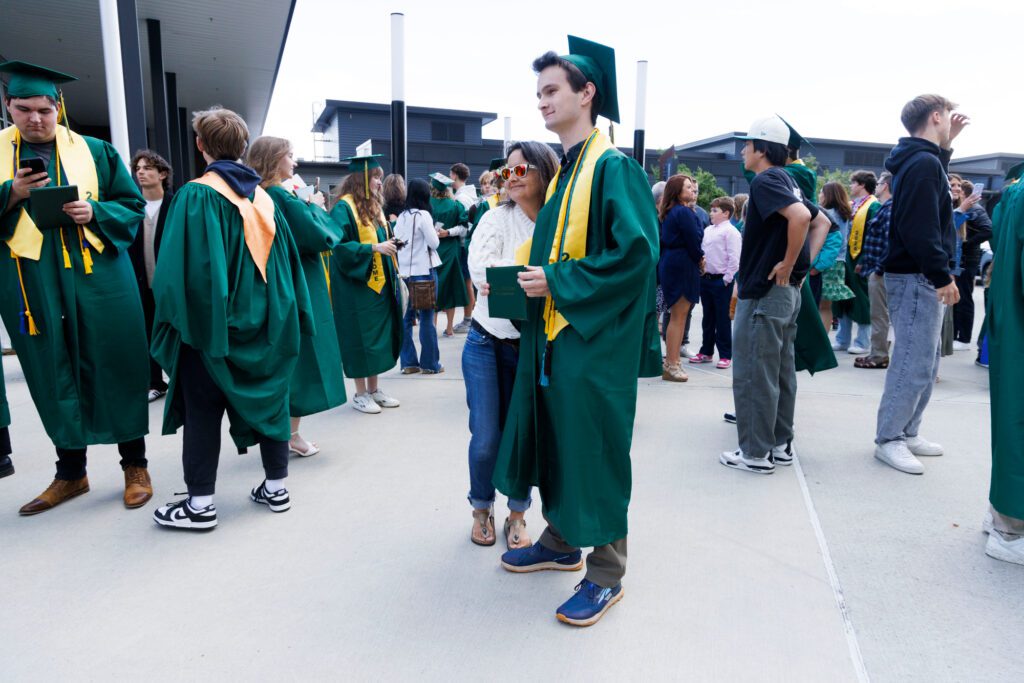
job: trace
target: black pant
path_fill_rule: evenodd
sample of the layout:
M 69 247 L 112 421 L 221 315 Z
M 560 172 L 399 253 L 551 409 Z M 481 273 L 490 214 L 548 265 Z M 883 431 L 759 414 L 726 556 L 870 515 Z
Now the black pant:
M 812 295 L 816 305 L 820 306 L 822 296 L 823 280 L 821 272 L 807 276 Z
M 205 368 L 202 358 L 194 348 L 182 344 L 179 362 L 178 386 L 184 405 L 183 465 L 185 482 L 190 496 L 206 496 L 215 494 L 216 475 L 219 461 L 222 419 L 228 407 L 227 399 Z M 288 473 L 288 441 L 276 441 L 260 436 L 259 441 L 262 460 L 267 479 L 285 479 Z
M 86 448 L 74 449 L 68 449 L 57 447 L 56 479 L 70 481 L 80 479 L 86 476 L 87 470 Z M 120 464 L 123 471 L 130 466 L 146 468 L 148 464 L 145 454 L 146 450 L 144 436 L 139 438 L 117 444 L 121 458 Z
M 4 427 L 0 429 L 0 457 L 6 456 L 12 454 L 12 449 L 9 434 L 9 427 Z
M 954 323 L 954 340 L 966 343 L 970 343 L 973 331 L 975 308 L 972 296 L 976 274 L 976 267 L 963 267 L 961 272 L 955 279 L 960 296 L 960 300 L 954 307 L 953 313 Z
M 701 278 L 700 287 L 700 296 L 703 309 L 702 329 L 703 335 L 700 353 L 707 356 L 712 356 L 717 344 L 720 359 L 731 359 L 732 345 L 732 322 L 729 317 L 729 311 L 732 288 L 731 282 L 728 286 L 720 276 L 716 278 L 705 275 Z
M 155 314 L 155 301 L 151 289 L 143 284 L 140 284 L 140 293 L 144 315 L 148 342 L 152 342 L 152 333 Z M 167 391 L 168 386 L 163 377 L 162 369 L 156 361 L 150 355 L 149 359 L 150 369 L 150 379 L 149 388 L 153 390 Z

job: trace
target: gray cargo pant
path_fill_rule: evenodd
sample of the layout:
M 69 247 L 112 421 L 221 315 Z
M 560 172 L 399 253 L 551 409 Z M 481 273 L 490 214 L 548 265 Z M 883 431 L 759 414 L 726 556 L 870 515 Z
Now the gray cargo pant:
M 793 426 L 797 385 L 794 348 L 801 297 L 799 286 L 773 286 L 766 295 L 758 299 L 740 299 L 737 304 L 734 322 L 733 366 L 733 389 L 736 412 L 739 447 L 748 457 L 765 457 L 774 446 L 784 444 L 793 439 Z

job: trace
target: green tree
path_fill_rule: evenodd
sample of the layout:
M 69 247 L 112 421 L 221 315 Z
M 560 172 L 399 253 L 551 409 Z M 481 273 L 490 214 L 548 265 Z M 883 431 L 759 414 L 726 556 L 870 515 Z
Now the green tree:
M 677 173 L 691 176 L 697 181 L 699 188 L 697 203 L 702 208 L 706 210 L 710 210 L 710 204 L 713 199 L 725 196 L 729 194 L 719 186 L 714 174 L 699 167 L 695 173 L 685 164 L 681 164 L 677 170 Z
M 845 171 L 838 169 L 829 170 L 825 169 L 819 169 L 817 176 L 817 190 L 820 194 L 821 189 L 827 182 L 836 181 L 842 184 L 849 193 L 850 188 L 850 178 L 853 171 Z M 816 201 L 816 197 L 811 199 Z

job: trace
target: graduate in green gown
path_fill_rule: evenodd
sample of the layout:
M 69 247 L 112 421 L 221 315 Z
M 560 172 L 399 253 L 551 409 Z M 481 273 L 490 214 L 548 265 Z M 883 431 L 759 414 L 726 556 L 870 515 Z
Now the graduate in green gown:
M 527 320 L 523 323 L 517 376 L 493 479 L 496 487 L 511 498 L 526 499 L 531 486 L 538 486 L 548 527 L 535 545 L 503 554 L 502 565 L 511 572 L 527 572 L 539 569 L 577 570 L 582 564 L 580 547 L 595 546 L 587 561 L 587 574 L 575 595 L 555 612 L 560 621 L 589 626 L 621 597 L 626 555 L 627 515 L 631 492 L 630 452 L 637 393 L 637 378 L 661 375 L 661 351 L 655 308 L 656 268 L 659 255 L 658 223 L 646 174 L 634 160 L 620 153 L 594 125 L 598 114 L 618 121 L 613 49 L 570 36 L 570 56 L 547 53 L 532 64 L 538 78 L 539 108 L 548 129 L 558 134 L 566 154 L 538 218 L 528 254 L 529 269 L 518 277 L 528 297 Z
M 389 226 L 383 214 L 381 193 L 383 172 L 378 159 L 381 155 L 349 158 L 349 172 L 338 189 L 338 200 L 330 214 L 340 233 L 341 241 L 335 246 L 330 261 L 330 286 L 336 328 L 346 376 L 355 379 L 356 393 L 351 402 L 352 408 L 368 414 L 379 414 L 382 408 L 397 408 L 401 403 L 379 387 L 378 376 L 394 367 L 400 352 L 403 332 L 401 302 L 397 288 L 396 243 L 389 233 Z
M 856 171 L 851 176 L 851 192 L 853 213 L 848 240 L 846 256 L 846 284 L 856 295 L 851 299 L 833 302 L 832 309 L 835 316 L 840 319 L 840 332 L 848 324 L 851 337 L 854 323 L 858 324 L 858 336 L 849 344 L 852 351 L 854 346 L 860 347 L 855 340 L 863 335 L 859 330 L 869 328 L 871 323 L 870 308 L 870 300 L 866 278 L 857 271 L 864 238 L 868 225 L 880 211 L 882 204 L 874 195 L 877 181 L 875 174 L 869 171 Z M 865 348 L 862 353 L 866 353 L 871 349 Z M 837 334 L 837 344 L 841 341 Z
M 158 508 L 153 520 L 160 525 L 196 530 L 210 529 L 218 523 L 213 503 L 219 459 L 222 421 L 227 412 L 232 438 L 241 452 L 258 442 L 266 479 L 249 493 L 252 500 L 280 513 L 291 507 L 287 489 L 290 385 L 300 348 L 300 334 L 315 334 L 311 304 L 296 245 L 281 211 L 259 185 L 260 177 L 250 168 L 236 161 L 245 150 L 249 129 L 238 114 L 220 107 L 195 113 L 193 120 L 197 148 L 208 165 L 203 176 L 184 185 L 176 194 L 167 217 L 153 283 L 155 306 L 152 354 L 170 378 L 163 425 L 163 434 L 171 434 L 184 425 L 182 460 L 188 497 Z
M 152 491 L 147 470 L 144 436 L 148 431 L 148 363 L 142 307 L 127 250 L 144 216 L 144 202 L 125 164 L 110 144 L 71 132 L 58 85 L 74 77 L 20 62 L 7 62 L 0 69 L 10 75 L 5 104 L 15 124 L 0 133 L 0 310 L 41 420 L 59 455 L 54 483 L 19 511 L 24 515 L 37 514 L 90 489 L 86 471 L 86 447 L 96 444 L 118 444 L 125 478 L 125 505 L 138 508 L 150 499 Z M 79 199 L 62 205 L 69 220 L 67 226 L 35 224 L 33 203 L 30 190 L 61 185 L 77 185 Z M 37 173 L 26 167 L 35 161 L 44 171 Z
M 993 260 L 987 307 L 987 323 L 991 401 L 991 426 L 992 466 L 989 499 L 991 506 L 993 528 L 989 535 L 986 552 L 997 559 L 1024 564 L 1024 399 L 1020 388 L 1024 385 L 1024 364 L 1020 363 L 1021 350 L 1024 346 L 1024 183 L 1014 182 L 1005 189 L 993 215 Z
M 450 338 L 454 333 L 454 322 L 455 308 L 467 306 L 469 302 L 462 274 L 461 260 L 461 237 L 466 234 L 469 221 L 467 212 L 462 204 L 454 199 L 451 189 L 452 179 L 440 173 L 430 174 L 431 184 L 431 215 L 436 225 L 440 224 L 439 231 L 440 242 L 436 252 L 441 260 L 441 266 L 435 269 L 437 280 L 437 310 L 445 312 L 448 321 L 443 335 Z
M 319 453 L 319 447 L 302 437 L 299 430 L 301 417 L 322 412 L 344 403 L 346 399 L 341 357 L 334 321 L 329 288 L 329 268 L 331 252 L 342 236 L 324 208 L 325 201 L 322 193 L 316 192 L 304 200 L 299 198 L 293 188 L 286 185 L 294 176 L 296 166 L 291 143 L 283 138 L 264 136 L 254 141 L 247 152 L 246 162 L 262 179 L 261 184 L 284 217 L 298 248 L 314 314 L 316 336 L 302 336 L 298 363 L 292 376 L 289 400 L 291 423 L 290 453 L 305 457 Z

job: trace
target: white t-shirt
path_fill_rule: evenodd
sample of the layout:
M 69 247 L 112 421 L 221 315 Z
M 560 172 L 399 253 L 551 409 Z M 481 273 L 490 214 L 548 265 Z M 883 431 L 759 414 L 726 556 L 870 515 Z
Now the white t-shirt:
M 477 287 L 486 281 L 486 269 L 490 267 L 515 265 L 515 252 L 518 247 L 533 236 L 535 224 L 518 206 L 500 205 L 485 213 L 474 231 L 468 254 L 468 266 L 471 278 Z M 519 339 L 520 333 L 508 319 L 491 318 L 488 313 L 487 296 L 479 295 L 473 313 L 473 320 L 494 336 L 503 339 Z
M 162 205 L 163 198 L 155 200 L 147 200 L 145 210 L 148 217 L 152 219 L 156 218 Z

